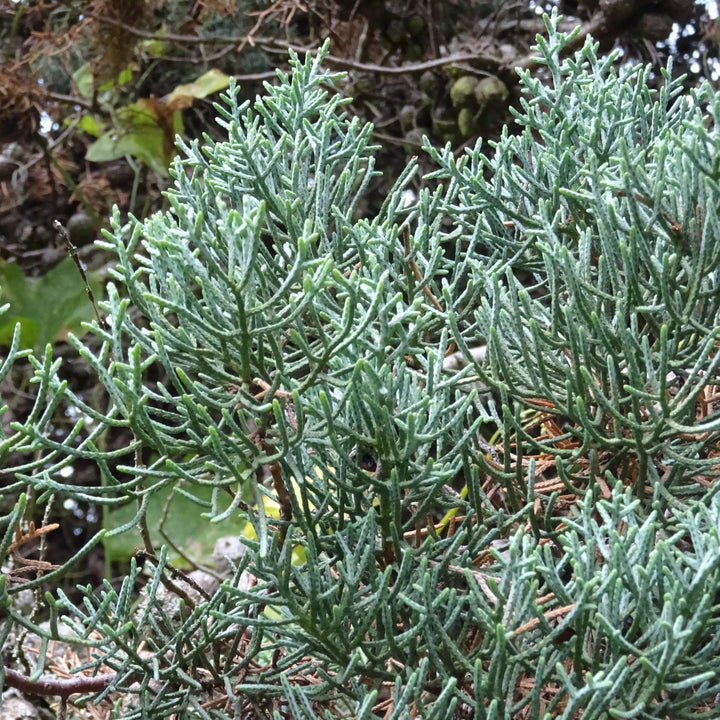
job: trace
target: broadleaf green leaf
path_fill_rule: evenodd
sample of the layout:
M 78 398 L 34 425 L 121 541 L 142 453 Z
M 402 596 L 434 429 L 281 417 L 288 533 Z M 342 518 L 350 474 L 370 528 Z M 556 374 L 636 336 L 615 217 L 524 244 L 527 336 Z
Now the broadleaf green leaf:
M 66 339 L 69 333 L 80 334 L 82 330 L 82 323 L 93 320 L 95 315 L 82 279 L 73 261 L 68 257 L 41 278 L 27 278 L 15 262 L 0 262 L 0 284 L 3 300 L 11 306 L 0 320 L 0 344 L 7 344 L 11 341 L 16 323 L 21 323 L 21 347 L 42 350 L 46 344 Z M 88 279 L 95 298 L 100 296 L 101 284 L 96 275 L 89 271 Z

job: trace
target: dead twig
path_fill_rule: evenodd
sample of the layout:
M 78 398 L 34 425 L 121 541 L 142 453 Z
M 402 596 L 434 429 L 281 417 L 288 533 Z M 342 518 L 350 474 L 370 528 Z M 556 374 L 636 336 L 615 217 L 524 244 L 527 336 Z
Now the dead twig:
M 414 260 L 410 259 L 410 245 L 409 230 L 407 225 L 403 225 L 401 231 L 405 253 L 405 257 L 417 281 L 422 287 L 424 293 L 431 303 L 438 311 L 443 312 L 443 308 L 426 283 L 423 276 Z
M 12 669 L 4 668 L 4 685 L 12 687 L 24 693 L 45 696 L 55 696 L 65 700 L 72 694 L 85 694 L 99 692 L 108 687 L 117 677 L 117 673 L 109 673 L 93 676 L 79 675 L 70 679 L 55 678 L 43 676 L 36 681 Z
M 575 608 L 574 604 L 563 606 L 547 612 L 543 614 L 543 618 L 548 621 L 563 616 Z M 514 630 L 512 637 L 514 638 L 521 634 L 534 629 L 540 625 L 540 618 L 534 618 Z

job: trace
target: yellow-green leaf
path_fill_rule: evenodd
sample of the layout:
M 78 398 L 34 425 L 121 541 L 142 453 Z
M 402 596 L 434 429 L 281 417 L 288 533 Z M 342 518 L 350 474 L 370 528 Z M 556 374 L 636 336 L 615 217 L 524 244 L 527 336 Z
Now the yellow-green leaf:
M 87 114 L 80 119 L 79 127 L 85 132 L 95 137 L 99 137 L 103 130 L 103 124 L 98 122 L 97 117 Z
M 194 82 L 177 86 L 166 99 L 167 104 L 171 105 L 182 97 L 187 96 L 194 98 L 203 98 L 228 86 L 231 78 L 218 69 L 211 69 L 196 79 Z

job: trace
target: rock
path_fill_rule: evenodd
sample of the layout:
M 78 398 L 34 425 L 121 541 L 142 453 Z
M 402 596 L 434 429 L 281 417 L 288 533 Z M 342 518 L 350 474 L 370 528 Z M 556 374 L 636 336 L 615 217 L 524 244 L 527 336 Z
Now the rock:
M 231 577 L 233 573 L 231 562 L 236 564 L 239 563 L 246 551 L 246 547 L 237 536 L 228 536 L 217 539 L 212 555 L 215 570 L 220 577 L 225 578 Z
M 13 688 L 3 692 L 0 704 L 0 720 L 40 720 L 41 716 L 36 708 L 22 696 L 20 692 Z
M 246 547 L 237 536 L 227 536 L 218 539 L 213 552 L 212 557 L 216 572 L 221 578 L 226 579 L 231 578 L 234 573 L 232 565 L 240 562 L 246 551 Z M 246 590 L 255 582 L 255 578 L 248 570 L 244 570 L 239 579 L 237 587 L 241 590 Z

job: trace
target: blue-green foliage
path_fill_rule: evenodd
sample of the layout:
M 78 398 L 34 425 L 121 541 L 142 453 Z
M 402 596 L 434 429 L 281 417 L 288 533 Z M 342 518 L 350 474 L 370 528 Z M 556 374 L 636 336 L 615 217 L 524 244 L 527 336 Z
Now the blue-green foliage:
M 429 150 L 442 168 L 433 176 L 452 179 L 459 189 L 446 209 L 464 236 L 479 237 L 484 256 L 476 277 L 486 277 L 486 288 L 475 318 L 488 343 L 487 361 L 478 374 L 499 391 L 503 406 L 496 421 L 519 425 L 514 417 L 518 407 L 541 408 L 562 418 L 567 435 L 539 440 L 517 427 L 523 441 L 556 456 L 561 476 L 581 487 L 592 473 L 608 471 L 636 477 L 638 491 L 644 483 L 680 486 L 689 493 L 698 474 L 716 475 L 716 461 L 712 456 L 720 426 L 719 406 L 706 401 L 715 391 L 720 371 L 718 316 L 720 312 L 720 229 L 718 207 L 720 99 L 706 87 L 682 97 L 680 81 L 666 83 L 655 93 L 647 87 L 649 68 L 639 66 L 614 70 L 615 55 L 600 59 L 590 41 L 574 58 L 559 62 L 560 45 L 552 30 L 549 42 L 540 38 L 538 48 L 549 78 L 532 78 L 527 70 L 520 73 L 528 95 L 516 117 L 523 131 L 511 137 L 506 130 L 490 158 L 475 150 L 456 161 L 451 152 Z M 577 465 L 594 451 L 596 468 Z M 558 445 L 569 438 L 574 447 Z M 703 404 L 703 418 L 695 418 Z
M 84 554 L 42 577 L 9 576 L 0 583 L 0 639 L 21 625 L 44 637 L 75 634 L 94 651 L 86 667 L 117 676 L 99 698 L 121 693 L 118 718 L 334 717 L 359 718 L 666 718 L 716 717 L 720 683 L 717 624 L 720 613 L 720 504 L 716 484 L 720 412 L 717 405 L 719 320 L 718 131 L 720 100 L 706 87 L 685 98 L 671 81 L 652 94 L 644 67 L 617 71 L 589 39 L 575 57 L 559 60 L 570 37 L 557 32 L 555 17 L 538 43 L 539 77 L 524 72 L 519 135 L 504 134 L 489 158 L 478 147 L 461 157 L 427 147 L 447 185 L 425 190 L 409 205 L 404 193 L 416 172 L 412 162 L 374 218 L 358 218 L 361 199 L 375 173 L 370 128 L 347 118 L 319 58 L 293 59 L 293 71 L 253 104 L 239 105 L 233 85 L 218 110 L 228 140 L 187 145 L 174 167 L 169 211 L 123 225 L 117 212 L 104 244 L 118 256 L 106 302 L 107 328 L 93 326 L 94 344 L 76 345 L 107 391 L 106 407 L 96 407 L 64 386 L 50 352 L 33 362 L 39 391 L 35 409 L 0 445 L 0 460 L 14 452 L 22 461 L 2 473 L 8 496 L 29 488 L 35 506 L 68 498 L 109 506 L 135 503 L 135 518 L 113 533 L 141 530 L 150 578 L 141 610 L 133 605 L 142 569 L 135 560 L 121 587 L 86 588 L 75 605 L 62 592 L 45 595 L 49 629 L 25 618 L 12 600 L 22 589 L 49 585 Z M 209 598 L 189 598 L 187 584 L 168 567 L 166 550 L 150 547 L 144 512 L 151 496 L 168 487 L 198 501 L 197 528 L 240 513 L 248 519 L 247 550 L 229 579 Z M 95 462 L 102 483 L 76 486 L 62 471 L 78 459 Z M 84 416 L 63 440 L 47 432 L 54 412 L 65 406 Z M 6 557 L 29 500 L 23 494 L 5 522 L 0 557 Z M 160 583 L 182 598 L 174 615 L 159 600 Z M 129 444 L 107 451 L 105 438 L 119 433 Z M 193 494 L 213 487 L 210 502 Z

